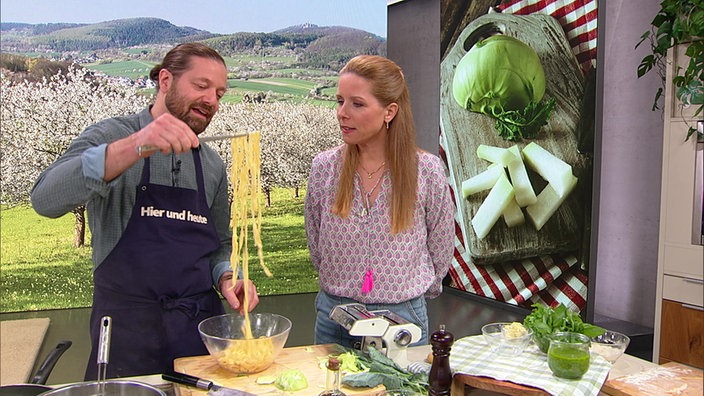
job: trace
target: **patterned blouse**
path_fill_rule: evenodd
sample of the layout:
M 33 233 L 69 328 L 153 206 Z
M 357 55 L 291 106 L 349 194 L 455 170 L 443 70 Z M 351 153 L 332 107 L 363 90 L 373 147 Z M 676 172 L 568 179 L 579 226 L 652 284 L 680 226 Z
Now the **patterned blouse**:
M 319 154 L 314 158 L 307 186 L 305 209 L 305 224 L 309 249 L 313 264 L 318 271 L 320 289 L 332 295 L 350 298 L 365 304 L 380 303 L 395 304 L 424 295 L 428 298 L 438 297 L 442 290 L 442 280 L 448 271 L 453 250 L 454 234 L 454 207 L 442 162 L 437 156 L 422 151 L 418 151 L 418 184 L 413 227 L 395 235 L 390 232 L 390 208 L 391 182 L 388 171 L 384 173 L 377 199 L 373 203 L 368 213 L 364 208 L 359 177 L 355 179 L 354 196 L 349 216 L 345 219 L 331 213 L 343 155 L 343 145 Z M 373 285 L 369 292 L 369 281 L 365 282 L 365 274 L 373 279 Z

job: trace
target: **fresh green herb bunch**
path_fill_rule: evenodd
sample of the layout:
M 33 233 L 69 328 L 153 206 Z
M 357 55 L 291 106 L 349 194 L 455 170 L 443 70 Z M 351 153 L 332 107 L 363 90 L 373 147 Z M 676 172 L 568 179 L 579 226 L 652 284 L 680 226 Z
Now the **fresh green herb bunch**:
M 523 323 L 525 327 L 533 330 L 533 338 L 541 351 L 547 353 L 550 341 L 549 336 L 555 332 L 572 332 L 581 333 L 589 337 L 595 337 L 604 333 L 605 329 L 595 325 L 583 322 L 580 316 L 576 313 L 571 311 L 564 305 L 560 304 L 554 308 L 540 304 L 533 304 L 531 313 L 525 317 Z
M 423 395 L 428 395 L 428 375 L 424 373 L 414 374 L 397 365 L 395 362 L 373 347 L 369 346 L 366 354 L 358 350 L 346 348 L 342 351 L 356 354 L 358 368 L 366 371 L 347 373 L 343 376 L 341 382 L 352 387 L 367 387 L 372 388 L 382 384 L 388 389 L 397 389 L 411 391 Z
M 554 98 L 550 98 L 539 102 L 530 102 L 523 110 L 515 110 L 492 113 L 492 115 L 496 120 L 496 126 L 499 136 L 508 141 L 520 141 L 524 139 L 535 138 L 538 134 L 541 127 L 547 124 L 549 117 L 555 106 L 556 102 Z

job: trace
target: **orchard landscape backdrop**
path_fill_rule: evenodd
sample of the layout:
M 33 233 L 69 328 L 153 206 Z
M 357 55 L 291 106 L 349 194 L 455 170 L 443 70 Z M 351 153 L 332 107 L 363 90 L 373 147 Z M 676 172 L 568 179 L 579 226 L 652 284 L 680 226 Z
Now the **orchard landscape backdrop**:
M 335 113 L 335 93 L 339 69 L 353 56 L 364 53 L 386 55 L 386 39 L 358 29 L 337 26 L 323 27 L 307 24 L 289 27 L 270 33 L 215 34 L 193 28 L 176 26 L 165 20 L 154 18 L 131 18 L 92 24 L 31 24 L 1 22 L 0 27 L 0 99 L 2 223 L 0 266 L 0 312 L 91 306 L 92 287 L 89 234 L 83 206 L 59 220 L 40 218 L 29 206 L 29 192 L 38 174 L 64 152 L 72 140 L 87 126 L 99 120 L 121 114 L 138 112 L 150 103 L 154 89 L 147 77 L 150 69 L 178 42 L 200 41 L 217 49 L 225 57 L 228 68 L 228 92 L 218 113 L 205 134 L 210 135 L 255 132 L 261 132 L 263 201 L 265 208 L 263 230 L 265 258 L 275 277 L 267 279 L 252 261 L 252 275 L 261 295 L 317 291 L 317 276 L 310 263 L 303 226 L 303 202 L 305 183 L 312 158 L 316 153 L 341 143 Z M 208 144 L 217 149 L 230 168 L 232 159 L 228 140 Z

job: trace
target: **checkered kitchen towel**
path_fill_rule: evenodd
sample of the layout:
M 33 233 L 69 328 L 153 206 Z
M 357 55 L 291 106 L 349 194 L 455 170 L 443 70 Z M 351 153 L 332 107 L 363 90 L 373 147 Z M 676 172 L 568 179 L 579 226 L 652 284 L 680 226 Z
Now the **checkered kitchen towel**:
M 547 357 L 544 353 L 540 352 L 535 344 L 531 343 L 520 356 L 503 356 L 492 353 L 482 335 L 461 338 L 454 343 L 450 356 L 450 366 L 454 373 L 488 377 L 499 380 L 506 381 L 542 389 L 552 395 L 567 396 L 589 396 L 598 394 L 608 375 L 611 365 L 602 357 L 596 354 L 592 354 L 589 370 L 580 380 L 568 380 L 558 378 L 552 375 L 547 363 Z

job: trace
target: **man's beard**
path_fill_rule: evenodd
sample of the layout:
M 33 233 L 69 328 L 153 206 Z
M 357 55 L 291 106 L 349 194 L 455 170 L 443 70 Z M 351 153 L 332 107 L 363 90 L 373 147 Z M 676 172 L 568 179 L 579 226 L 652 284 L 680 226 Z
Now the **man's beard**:
M 209 124 L 214 114 L 214 110 L 212 106 L 202 103 L 187 103 L 186 99 L 181 94 L 180 96 L 173 85 L 166 94 L 165 99 L 165 104 L 168 111 L 173 115 L 187 124 L 192 129 L 194 133 L 199 134 L 205 130 Z M 205 119 L 194 117 L 191 113 L 191 109 L 197 109 L 205 115 Z

